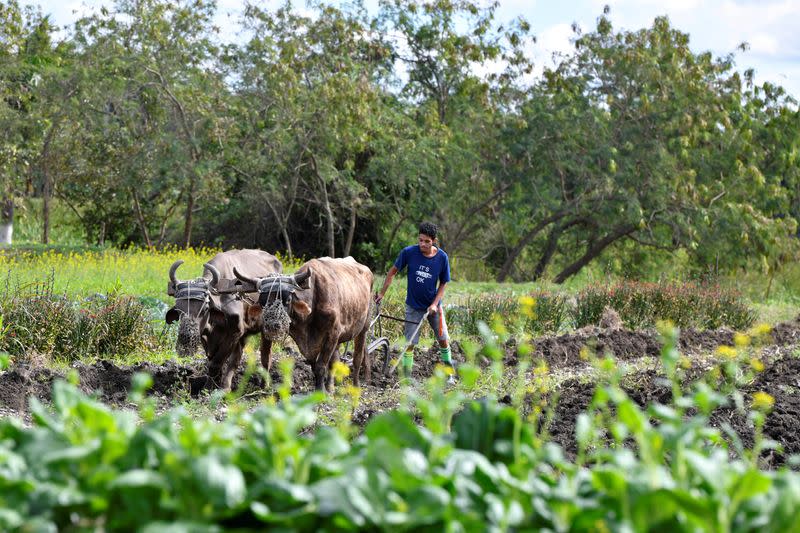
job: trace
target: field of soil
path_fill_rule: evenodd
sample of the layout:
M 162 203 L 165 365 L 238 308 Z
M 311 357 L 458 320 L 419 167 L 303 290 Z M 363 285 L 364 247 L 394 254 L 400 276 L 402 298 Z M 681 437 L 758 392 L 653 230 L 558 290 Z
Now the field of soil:
M 534 358 L 544 358 L 553 374 L 567 376 L 554 382 L 558 400 L 553 421 L 549 428 L 550 435 L 570 454 L 575 452 L 574 429 L 576 417 L 590 403 L 594 389 L 588 364 L 580 355 L 583 346 L 590 346 L 599 354 L 608 353 L 639 368 L 626 376 L 625 389 L 638 404 L 669 401 L 671 394 L 647 360 L 659 357 L 660 347 L 657 332 L 617 329 L 585 328 L 571 334 L 539 338 L 535 342 Z M 800 359 L 796 353 L 800 346 L 800 317 L 792 321 L 775 325 L 768 342 L 757 350 L 766 367 L 742 390 L 746 395 L 761 390 L 775 397 L 775 405 L 765 424 L 765 435 L 783 445 L 784 454 L 770 452 L 764 459 L 771 466 L 783 464 L 787 455 L 800 452 Z M 191 364 L 166 363 L 161 365 L 145 363 L 132 366 L 119 366 L 105 360 L 90 365 L 77 363 L 73 366 L 80 376 L 80 388 L 111 404 L 125 407 L 132 376 L 138 372 L 149 372 L 153 377 L 152 394 L 163 409 L 182 399 L 193 397 L 203 401 L 203 391 L 207 391 L 203 361 L 199 359 Z M 64 376 L 50 369 L 16 366 L 0 374 L 0 416 L 17 416 L 27 419 L 28 399 L 31 395 L 48 402 L 53 380 Z M 693 362 L 689 374 L 700 375 L 710 364 L 709 356 L 719 345 L 733 345 L 733 331 L 726 329 L 706 331 L 685 330 L 680 337 L 680 351 Z M 362 401 L 352 419 L 362 426 L 376 413 L 397 405 L 397 376 L 384 377 L 374 368 L 372 381 L 362 389 Z M 731 407 L 717 410 L 712 418 L 716 425 L 728 424 L 736 429 L 745 444 L 752 442 L 753 431 L 746 415 Z M 295 358 L 292 380 L 292 392 L 299 395 L 313 389 L 313 376 L 310 365 L 290 349 L 282 355 Z M 431 376 L 438 359 L 438 350 L 434 348 L 415 356 L 415 377 L 422 379 Z M 256 373 L 244 389 L 256 397 L 270 393 L 266 381 Z M 519 361 L 514 342 L 509 342 L 505 349 L 504 364 L 508 372 L 513 372 Z M 282 380 L 275 364 L 269 376 L 275 384 Z M 463 353 L 454 342 L 454 359 L 463 362 Z M 235 388 L 245 372 L 242 366 L 234 382 Z

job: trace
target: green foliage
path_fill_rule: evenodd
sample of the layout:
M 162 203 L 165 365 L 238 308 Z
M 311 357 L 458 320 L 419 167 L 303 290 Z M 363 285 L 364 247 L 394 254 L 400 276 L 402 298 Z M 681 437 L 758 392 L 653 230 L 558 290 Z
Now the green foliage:
M 112 293 L 106 295 L 98 294 L 77 302 L 54 292 L 51 282 L 39 285 L 32 291 L 18 287 L 12 292 L 5 294 L 0 302 L 0 316 L 6 325 L 0 338 L 0 350 L 6 351 L 16 359 L 23 359 L 32 355 L 43 357 L 49 361 L 70 362 L 83 358 L 106 357 L 124 357 L 132 354 L 162 350 L 171 346 L 171 339 L 164 335 L 158 325 L 164 316 L 154 317 L 153 309 L 144 305 L 141 300 L 131 296 Z
M 754 399 L 749 412 L 757 431 L 753 450 L 730 447 L 719 430 L 708 425 L 711 413 L 737 394 L 735 376 L 740 375 L 734 359 L 726 362 L 725 374 L 734 378 L 716 389 L 704 380 L 682 387 L 676 331 L 663 329 L 662 369 L 674 388 L 670 403 L 639 406 L 620 387 L 621 370 L 610 360 L 596 360 L 602 378 L 588 411 L 578 417 L 576 435 L 579 453 L 572 462 L 514 407 L 498 405 L 494 399 L 468 401 L 459 387 L 442 393 L 443 375 L 439 373 L 430 381 L 430 396 L 409 391 L 406 401 L 413 407 L 375 415 L 358 438 L 349 441 L 349 420 L 335 427 L 316 426 L 320 395 L 290 398 L 290 383 L 282 384 L 279 400 L 249 410 L 232 403 L 224 420 L 194 419 L 178 408 L 157 416 L 144 394 L 153 379 L 136 375 L 130 397 L 138 411 L 111 409 L 61 381 L 54 385 L 52 410 L 32 400 L 32 428 L 7 418 L 0 421 L 0 527 L 8 531 L 72 528 L 76 523 L 115 530 L 159 530 L 168 524 L 198 531 L 285 529 L 304 531 L 334 528 L 338 530 L 415 529 L 483 530 L 488 529 L 679 531 L 792 531 L 800 527 L 796 510 L 800 500 L 800 475 L 790 470 L 762 471 L 756 466 L 759 453 L 772 445 L 758 435 L 771 401 L 765 394 Z M 482 354 L 491 354 L 495 333 L 487 329 Z
M 217 3 L 207 0 L 185 3 L 153 0 L 120 3 L 82 18 L 62 33 L 38 10 L 11 1 L 0 6 L 0 201 L 17 206 L 17 237 L 32 240 L 160 247 L 169 243 L 285 250 L 287 256 L 352 255 L 376 268 L 388 264 L 422 219 L 433 218 L 442 228 L 442 245 L 453 256 L 454 273 L 478 279 L 554 280 L 561 283 L 597 261 L 618 265 L 614 272 L 652 278 L 663 258 L 679 256 L 685 273 L 730 272 L 759 261 L 771 277 L 796 258 L 800 169 L 797 103 L 776 84 L 754 85 L 751 71 L 737 72 L 733 57 L 692 52 L 690 37 L 659 16 L 648 28 L 616 31 L 604 12 L 593 31 L 576 31 L 574 47 L 537 78 L 531 78 L 531 25 L 525 20 L 497 21 L 498 4 L 472 1 L 382 0 L 374 11 L 356 3 L 313 2 L 302 11 L 288 2 L 273 9 L 248 4 L 234 40 L 226 42 L 213 25 Z
M 576 305 L 572 311 L 572 319 L 575 327 L 597 324 L 606 306 L 614 309 L 628 328 L 633 329 L 652 327 L 659 321 L 668 321 L 682 328 L 690 327 L 712 329 L 727 326 L 737 330 L 745 330 L 755 322 L 756 312 L 736 291 L 716 285 L 708 285 L 665 283 L 622 282 L 614 285 L 591 285 L 576 293 Z
M 42 203 L 40 198 L 30 198 L 22 201 L 16 201 L 14 225 L 14 238 L 15 248 L 19 249 L 21 245 L 32 248 L 37 247 L 45 248 L 40 244 L 43 230 L 41 216 Z M 51 207 L 51 241 L 61 247 L 68 246 L 78 249 L 85 249 L 87 240 L 79 219 L 62 201 L 54 200 Z
M 470 294 L 458 304 L 446 307 L 446 318 L 448 322 L 458 328 L 461 333 L 470 336 L 477 337 L 480 332 L 480 323 L 491 323 L 495 316 L 505 317 L 520 316 L 522 320 L 517 324 L 523 332 L 536 335 L 557 333 L 565 323 L 568 313 L 567 297 L 562 293 L 538 291 L 528 296 L 534 302 L 527 314 L 521 314 L 520 307 L 520 296 L 493 293 L 483 294 Z

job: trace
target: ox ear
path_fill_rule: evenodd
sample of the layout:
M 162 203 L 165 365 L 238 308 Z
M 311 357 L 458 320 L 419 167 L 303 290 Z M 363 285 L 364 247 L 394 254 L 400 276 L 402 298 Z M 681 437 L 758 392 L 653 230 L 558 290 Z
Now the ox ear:
M 247 307 L 246 312 L 246 316 L 245 318 L 248 323 L 251 323 L 259 320 L 263 310 L 262 306 L 259 304 L 254 304 Z
M 291 303 L 291 307 L 294 314 L 300 318 L 300 320 L 305 321 L 310 315 L 312 311 L 308 304 L 300 300 L 295 300 Z
M 167 324 L 171 324 L 180 318 L 180 313 L 177 309 L 173 307 L 167 311 L 165 316 L 165 320 Z

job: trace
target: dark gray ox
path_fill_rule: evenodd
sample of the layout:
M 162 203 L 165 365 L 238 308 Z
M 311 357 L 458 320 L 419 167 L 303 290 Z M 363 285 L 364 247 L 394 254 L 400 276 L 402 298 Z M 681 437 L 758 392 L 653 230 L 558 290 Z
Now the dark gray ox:
M 358 386 L 361 367 L 366 357 L 365 344 L 368 329 L 373 275 L 369 268 L 357 262 L 351 257 L 340 259 L 323 258 L 307 261 L 295 274 L 290 276 L 247 277 L 238 269 L 233 270 L 236 277 L 260 292 L 259 307 L 253 306 L 248 309 L 253 321 L 260 313 L 265 334 L 274 337 L 288 333 L 313 369 L 316 389 L 333 393 L 334 385 L 331 370 L 333 363 L 338 361 L 338 345 L 354 339 L 353 372 L 354 385 Z M 366 379 L 370 380 L 371 366 L 367 358 Z
M 176 351 L 183 355 L 194 355 L 201 343 L 208 359 L 208 375 L 214 384 L 225 390 L 230 390 L 233 376 L 241 360 L 246 338 L 262 331 L 260 321 L 248 311 L 258 294 L 252 293 L 218 294 L 215 289 L 221 278 L 234 279 L 234 268 L 251 276 L 264 276 L 270 273 L 279 273 L 283 270 L 280 262 L 274 255 L 258 250 L 245 249 L 227 251 L 218 254 L 205 264 L 203 277 L 192 280 L 180 280 L 176 278 L 176 271 L 183 261 L 175 261 L 169 271 L 169 277 L 175 288 L 175 305 L 167 311 L 165 319 L 168 324 L 180 319 Z M 271 340 L 262 335 L 260 348 L 262 365 L 269 371 L 270 366 Z

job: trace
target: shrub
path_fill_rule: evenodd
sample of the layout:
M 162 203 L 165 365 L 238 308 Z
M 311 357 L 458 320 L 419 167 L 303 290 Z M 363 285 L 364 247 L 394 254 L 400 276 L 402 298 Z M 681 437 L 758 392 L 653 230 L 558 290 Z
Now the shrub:
M 592 285 L 577 293 L 575 306 L 572 310 L 573 325 L 577 328 L 598 323 L 603 310 L 607 306 L 616 310 L 627 327 L 633 329 L 653 327 L 660 320 L 667 320 L 680 327 L 691 327 L 709 329 L 726 326 L 739 330 L 746 329 L 754 323 L 756 316 L 755 310 L 748 306 L 741 296 L 734 291 L 715 285 L 708 285 L 664 283 L 624 282 L 609 286 Z
M 540 291 L 529 295 L 535 301 L 530 314 L 521 316 L 520 311 L 519 297 L 512 295 L 491 294 L 471 295 L 462 304 L 449 306 L 446 311 L 447 324 L 452 328 L 458 328 L 459 333 L 476 337 L 480 334 L 478 326 L 478 322 L 491 323 L 493 316 L 498 315 L 505 319 L 516 316 L 520 316 L 520 320 L 517 326 L 527 333 L 538 335 L 557 332 L 561 327 L 567 316 L 568 307 L 566 298 L 563 294 Z
M 0 303 L 0 314 L 7 329 L 0 341 L 0 349 L 17 357 L 27 354 L 34 353 L 53 361 L 70 362 L 84 357 L 123 356 L 140 351 L 146 351 L 164 348 L 166 339 L 157 333 L 150 310 L 134 297 L 114 294 L 93 296 L 84 300 L 74 301 L 52 292 L 52 284 L 45 283 L 37 284 L 30 293 L 23 287 L 19 287 L 11 294 L 7 293 Z
M 553 333 L 558 332 L 567 319 L 569 308 L 566 297 L 560 293 L 554 293 L 539 291 L 530 295 L 535 301 L 533 308 L 533 316 L 526 318 L 525 323 L 526 331 L 535 335 Z

